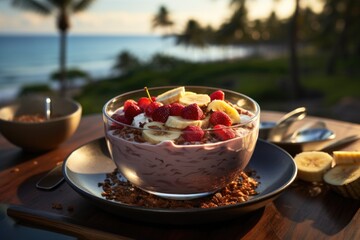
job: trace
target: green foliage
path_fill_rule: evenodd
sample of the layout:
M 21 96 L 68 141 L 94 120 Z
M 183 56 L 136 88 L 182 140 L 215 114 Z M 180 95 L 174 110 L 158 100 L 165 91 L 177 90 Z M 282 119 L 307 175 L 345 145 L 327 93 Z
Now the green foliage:
M 52 91 L 47 84 L 35 84 L 33 85 L 29 85 L 22 87 L 18 95 L 21 96 L 22 96 L 35 93 L 46 94 L 53 94 Z
M 89 81 L 91 80 L 89 75 L 87 72 L 77 68 L 70 68 L 72 69 L 67 69 L 66 74 L 68 80 L 73 81 L 77 79 L 85 79 L 83 80 Z M 60 81 L 61 77 L 61 72 L 59 71 L 54 71 L 50 76 L 51 80 Z
M 151 59 L 150 59 L 149 63 L 146 64 L 146 68 L 147 67 L 154 70 L 163 71 L 172 69 L 180 65 L 188 63 L 188 61 L 184 60 L 174 57 L 159 53 L 156 54 L 155 53 Z
M 135 70 L 141 66 L 141 62 L 140 61 L 136 56 L 129 52 L 130 51 L 124 50 L 126 51 L 123 51 L 118 55 L 114 66 L 113 65 L 113 69 L 119 73 L 123 74 L 127 74 L 130 73 Z
M 110 99 L 115 96 L 131 90 L 141 89 L 145 86 L 150 87 L 170 85 L 202 85 L 229 89 L 240 92 L 250 96 L 258 101 L 261 106 L 267 106 L 271 103 L 276 102 L 287 102 L 289 98 L 283 84 L 288 80 L 288 60 L 285 58 L 280 58 L 269 60 L 254 58 L 249 58 L 236 61 L 223 61 L 207 63 L 191 63 L 183 62 L 168 69 L 164 69 L 161 71 L 148 68 L 144 68 L 131 74 L 102 80 L 98 81 L 86 86 L 81 94 L 77 99 L 83 106 L 85 114 L 94 113 L 100 113 L 104 104 Z M 322 56 L 303 56 L 300 60 L 302 79 L 302 83 L 308 92 L 321 93 L 315 96 L 323 96 L 325 104 L 333 104 L 345 96 L 359 97 L 358 89 L 360 89 L 359 72 L 344 75 L 349 64 L 359 63 L 359 59 L 354 59 L 347 62 L 342 62 L 340 74 L 330 76 L 326 76 L 321 69 L 323 67 L 325 58 Z
M 191 46 L 201 47 L 205 47 L 208 41 L 208 32 L 202 27 L 200 25 L 196 20 L 192 19 L 188 20 L 188 21 L 183 33 L 179 34 L 177 34 L 176 39 L 176 44 L 178 44 L 183 45 L 188 47 Z

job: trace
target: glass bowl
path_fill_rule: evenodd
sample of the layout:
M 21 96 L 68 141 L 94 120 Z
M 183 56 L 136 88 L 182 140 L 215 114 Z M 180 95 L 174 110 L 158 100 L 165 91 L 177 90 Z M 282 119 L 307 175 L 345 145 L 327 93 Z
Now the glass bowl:
M 225 100 L 236 109 L 240 117 L 240 122 L 227 127 L 222 126 L 220 132 L 210 123 L 202 124 L 203 137 L 198 141 L 186 141 L 183 136 L 190 133 L 189 128 L 181 129 L 165 127 L 146 127 L 151 124 L 138 123 L 137 116 L 130 124 L 119 120 L 113 116 L 124 114 L 124 102 L 130 99 L 137 101 L 142 97 L 146 97 L 147 93 L 143 89 L 122 94 L 111 99 L 103 106 L 103 115 L 105 136 L 110 153 L 113 160 L 120 171 L 133 185 L 152 194 L 162 197 L 181 200 L 197 198 L 209 195 L 219 190 L 238 178 L 238 174 L 246 167 L 253 153 L 258 138 L 260 109 L 258 104 L 248 96 L 228 90 L 221 89 L 225 94 Z M 219 89 L 207 87 L 193 86 L 185 86 L 186 92 L 209 95 Z M 149 89 L 151 96 L 157 96 L 176 87 L 158 87 Z M 157 142 L 148 141 L 148 134 L 152 136 L 160 136 L 162 140 Z M 204 114 L 201 121 L 208 121 L 209 117 Z M 151 118 L 144 117 L 143 121 L 152 122 Z M 224 132 L 228 133 L 229 137 L 222 138 Z M 206 105 L 201 107 L 206 114 Z

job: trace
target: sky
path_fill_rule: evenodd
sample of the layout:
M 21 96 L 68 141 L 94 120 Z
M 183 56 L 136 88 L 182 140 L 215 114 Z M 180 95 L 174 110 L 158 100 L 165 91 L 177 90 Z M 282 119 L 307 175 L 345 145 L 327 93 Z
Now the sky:
M 161 6 L 165 6 L 168 10 L 175 24 L 173 29 L 178 32 L 183 30 L 188 19 L 193 18 L 199 22 L 204 26 L 209 25 L 216 27 L 230 17 L 231 11 L 229 6 L 230 0 L 96 0 L 93 5 L 85 11 L 76 14 L 71 17 L 71 34 L 87 34 L 102 35 L 131 34 L 135 35 L 152 34 L 159 34 L 161 30 L 155 30 L 151 29 L 151 20 Z M 55 15 L 51 16 L 44 16 L 28 11 L 12 7 L 11 0 L 0 0 L 0 34 L 56 34 L 55 21 Z M 249 19 L 266 18 L 275 7 L 278 17 L 285 18 L 290 16 L 293 11 L 295 0 L 248 0 L 247 3 Z M 301 0 L 302 4 L 311 6 L 314 10 L 318 12 L 322 10 L 322 4 L 317 0 Z

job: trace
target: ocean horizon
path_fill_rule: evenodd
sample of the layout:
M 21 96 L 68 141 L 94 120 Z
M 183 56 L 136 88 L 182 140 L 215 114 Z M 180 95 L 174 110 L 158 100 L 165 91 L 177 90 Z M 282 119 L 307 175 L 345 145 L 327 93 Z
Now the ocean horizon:
M 176 45 L 175 39 L 171 37 L 165 38 L 161 36 L 147 35 L 73 35 L 69 34 L 67 48 L 67 68 L 78 68 L 89 73 L 92 79 L 100 79 L 108 77 L 113 74 L 112 67 L 115 63 L 117 55 L 123 51 L 128 51 L 144 62 L 150 59 L 154 54 L 159 53 L 195 62 L 224 60 L 222 59 L 243 58 L 249 56 L 252 50 L 244 46 L 229 46 L 225 47 L 213 46 L 202 48 L 187 47 L 180 45 Z M 48 84 L 50 87 L 54 87 L 54 82 L 50 80 L 51 73 L 58 70 L 59 50 L 59 35 L 0 34 L 0 100 L 14 98 L 22 87 L 27 85 L 42 84 Z

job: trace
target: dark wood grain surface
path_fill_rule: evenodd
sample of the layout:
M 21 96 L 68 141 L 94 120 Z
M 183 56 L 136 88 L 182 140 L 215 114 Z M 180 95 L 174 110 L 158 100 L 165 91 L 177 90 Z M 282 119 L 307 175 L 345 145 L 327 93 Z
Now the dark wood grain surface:
M 313 184 L 296 181 L 279 197 L 265 207 L 256 211 L 229 221 L 199 225 L 181 226 L 152 224 L 134 221 L 104 212 L 79 195 L 66 183 L 51 191 L 45 191 L 35 188 L 35 183 L 43 176 L 73 151 L 82 145 L 88 142 L 104 136 L 101 115 L 91 115 L 83 117 L 77 132 L 57 149 L 43 153 L 27 153 L 8 142 L 0 135 L 0 203 L 9 204 L 8 214 L 23 224 L 36 226 L 88 239 L 214 239 L 350 239 L 360 239 L 360 213 L 359 208 L 360 202 L 356 200 L 343 198 L 320 184 Z M 326 119 L 322 119 L 336 133 L 338 138 L 360 133 L 360 125 Z M 264 112 L 261 120 L 277 120 L 283 113 Z M 360 141 L 356 141 L 342 149 L 347 150 L 360 150 Z M 308 117 L 305 121 L 314 121 L 319 119 Z

